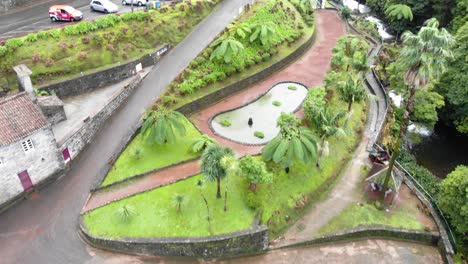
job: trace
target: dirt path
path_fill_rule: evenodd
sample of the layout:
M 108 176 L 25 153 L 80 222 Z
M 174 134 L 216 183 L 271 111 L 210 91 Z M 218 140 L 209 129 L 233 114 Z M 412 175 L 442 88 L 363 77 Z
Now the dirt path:
M 362 165 L 368 162 L 368 153 L 366 150 L 367 140 L 363 139 L 353 155 L 353 157 L 346 170 L 340 178 L 331 192 L 324 201 L 318 203 L 305 215 L 292 226 L 289 229 L 280 239 L 271 243 L 271 247 L 274 248 L 295 243 L 313 238 L 314 235 L 333 218 L 338 215 L 347 207 L 351 204 L 359 201 L 361 197 L 355 190 L 360 181 L 361 177 L 360 170 Z
M 253 100 L 265 92 L 276 84 L 283 81 L 292 81 L 302 83 L 309 87 L 321 85 L 324 76 L 330 69 L 330 62 L 332 54 L 331 49 L 335 46 L 337 39 L 345 33 L 345 28 L 337 14 L 336 11 L 326 10 L 321 10 L 316 13 L 317 23 L 316 25 L 317 35 L 316 41 L 311 49 L 302 57 L 287 67 L 254 86 L 221 101 L 195 114 L 191 118 L 195 125 L 204 133 L 216 139 L 221 145 L 230 147 L 234 149 L 238 155 L 242 156 L 246 154 L 260 154 L 263 146 L 251 146 L 236 143 L 214 135 L 210 128 L 208 123 L 209 119 L 219 112 L 241 106 Z M 136 180 L 132 183 L 114 187 L 110 190 L 94 193 L 89 199 L 82 211 L 86 212 L 112 202 L 180 180 L 199 173 L 201 171 L 196 160 L 188 163 L 162 170 Z M 301 111 L 296 114 L 300 115 Z

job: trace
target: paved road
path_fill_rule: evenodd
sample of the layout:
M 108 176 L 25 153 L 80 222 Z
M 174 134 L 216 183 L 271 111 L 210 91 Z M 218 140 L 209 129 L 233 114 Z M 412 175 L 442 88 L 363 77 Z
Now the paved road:
M 97 135 L 92 145 L 84 151 L 80 157 L 74 161 L 68 174 L 29 199 L 18 204 L 0 216 L 0 255 L 2 264 L 53 263 L 115 263 L 113 254 L 96 251 L 88 247 L 80 238 L 77 232 L 77 224 L 78 215 L 97 176 L 104 167 L 107 160 L 111 157 L 118 147 L 118 142 L 130 134 L 144 110 L 162 91 L 216 35 L 224 29 L 238 11 L 243 1 L 224 1 L 219 4 L 216 10 L 189 35 L 186 40 L 168 54 L 161 62 L 146 78 L 139 89 L 130 97 L 128 102 L 111 118 L 107 122 L 105 126 Z
M 89 7 L 90 0 L 52 0 L 50 1 L 44 1 L 38 4 L 20 9 L 17 11 L 13 10 L 12 12 L 0 15 L 0 39 L 4 39 L 16 36 L 24 35 L 28 33 L 66 25 L 71 23 L 69 22 L 52 22 L 48 16 L 48 10 L 51 5 L 56 4 L 68 4 L 83 12 L 84 19 L 87 20 L 94 19 L 105 14 L 98 12 L 92 12 Z M 111 0 L 119 6 L 119 13 L 129 12 L 132 8 L 129 6 L 122 6 L 121 1 L 119 0 Z M 135 10 L 140 9 L 144 9 L 144 7 L 135 7 Z

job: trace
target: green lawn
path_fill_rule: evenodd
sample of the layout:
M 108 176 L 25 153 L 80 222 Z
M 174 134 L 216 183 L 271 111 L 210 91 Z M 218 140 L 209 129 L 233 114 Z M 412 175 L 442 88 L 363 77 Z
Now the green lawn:
M 127 178 L 159 168 L 165 167 L 169 165 L 193 158 L 198 157 L 200 153 L 196 154 L 189 152 L 189 147 L 195 139 L 201 136 L 201 134 L 190 121 L 186 121 L 186 128 L 187 132 L 186 136 L 178 138 L 176 143 L 172 144 L 165 144 L 161 145 L 155 144 L 152 145 L 147 143 L 140 133 L 138 134 L 122 153 L 119 157 L 101 185 L 101 186 L 105 186 L 117 181 Z M 134 154 L 137 149 L 141 151 L 139 155 Z
M 197 180 L 203 179 L 203 175 L 198 175 L 185 180 L 122 200 L 94 210 L 84 216 L 84 223 L 93 235 L 112 238 L 127 237 L 183 237 L 210 236 L 207 220 L 207 210 L 199 189 L 196 185 Z M 208 201 L 211 214 L 213 234 L 223 234 L 248 229 L 251 225 L 255 217 L 255 212 L 246 207 L 241 196 L 243 192 L 240 177 L 233 177 L 229 179 L 228 212 L 223 211 L 224 199 L 216 199 L 216 183 L 206 182 L 202 190 Z M 121 221 L 115 212 L 122 205 L 129 205 L 134 208 L 135 216 L 127 223 Z M 184 195 L 184 202 L 180 213 L 178 213 L 173 201 L 176 194 Z M 224 195 L 225 181 L 222 181 L 222 190 Z
M 261 187 L 257 197 L 262 201 L 263 209 L 262 221 L 268 224 L 270 230 L 270 234 L 274 237 L 278 236 L 282 232 L 292 223 L 302 215 L 305 207 L 302 203 L 307 201 L 310 204 L 322 198 L 317 196 L 309 197 L 315 190 L 331 176 L 337 174 L 351 156 L 354 151 L 354 146 L 360 141 L 355 129 L 362 129 L 365 115 L 363 109 L 365 103 L 353 105 L 354 113 L 349 122 L 349 135 L 344 138 L 333 138 L 329 140 L 330 155 L 326 157 L 322 160 L 321 169 L 318 169 L 315 164 L 315 160 L 310 164 L 305 165 L 301 163 L 297 164 L 291 168 L 289 174 L 286 174 L 284 170 L 273 163 L 268 163 L 268 169 L 273 171 L 274 174 L 273 183 L 266 187 Z M 330 103 L 340 109 L 345 109 L 347 105 L 334 99 Z
M 351 205 L 340 214 L 331 220 L 327 225 L 320 229 L 318 236 L 320 236 L 335 232 L 360 226 L 364 226 L 377 225 L 421 231 L 424 230 L 424 225 L 416 219 L 416 214 L 410 209 L 403 206 L 394 208 L 389 212 L 377 209 L 373 204 L 364 203 L 362 206 L 357 204 Z

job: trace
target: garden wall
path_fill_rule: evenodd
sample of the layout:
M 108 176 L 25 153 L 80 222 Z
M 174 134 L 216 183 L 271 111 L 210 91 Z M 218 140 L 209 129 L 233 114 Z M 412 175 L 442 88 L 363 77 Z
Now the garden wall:
M 311 37 L 297 49 L 281 60 L 262 70 L 236 82 L 226 86 L 220 89 L 195 100 L 176 109 L 178 111 L 186 115 L 190 115 L 203 109 L 221 100 L 245 89 L 264 79 L 285 67 L 304 54 L 312 45 L 315 42 L 317 29 L 315 29 Z
M 170 47 L 169 45 L 162 45 L 158 47 L 156 52 L 145 55 L 139 59 L 128 62 L 81 76 L 72 78 L 70 79 L 38 88 L 40 91 L 44 90 L 50 93 L 56 93 L 57 96 L 61 98 L 78 95 L 88 92 L 94 89 L 116 83 L 130 77 L 136 73 L 135 66 L 141 62 L 143 68 L 154 65 L 158 62 L 161 56 L 169 51 Z
M 242 231 L 221 235 L 206 237 L 180 238 L 132 238 L 110 239 L 95 237 L 90 234 L 82 222 L 80 222 L 80 227 L 81 233 L 90 244 L 96 247 L 108 250 L 133 254 L 153 255 L 164 256 L 176 256 L 199 257 L 211 258 L 243 255 L 259 253 L 265 251 L 268 246 L 268 231 L 266 226 L 259 226 L 249 230 Z
M 412 241 L 428 244 L 437 245 L 439 241 L 440 237 L 438 233 L 423 232 L 417 231 L 412 231 L 404 229 L 393 228 L 381 226 L 371 226 L 369 227 L 359 227 L 337 232 L 321 237 L 284 246 L 276 248 L 285 248 L 326 243 L 356 240 L 374 238 L 382 238 Z
M 94 137 L 96 133 L 103 125 L 106 121 L 127 99 L 140 84 L 142 79 L 139 75 L 133 79 L 128 85 L 121 90 L 119 94 L 112 99 L 105 107 L 89 120 L 79 130 L 69 137 L 63 143 L 59 143 L 61 151 L 64 151 L 67 147 L 70 154 L 71 159 L 75 158 L 91 141 Z

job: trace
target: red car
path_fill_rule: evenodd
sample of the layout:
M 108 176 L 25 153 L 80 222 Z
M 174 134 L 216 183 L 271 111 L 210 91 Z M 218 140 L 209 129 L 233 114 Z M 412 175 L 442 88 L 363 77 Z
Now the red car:
M 71 21 L 71 22 L 80 20 L 83 18 L 83 14 L 81 11 L 77 10 L 70 6 L 64 5 L 54 5 L 49 8 L 49 16 L 52 21 Z

